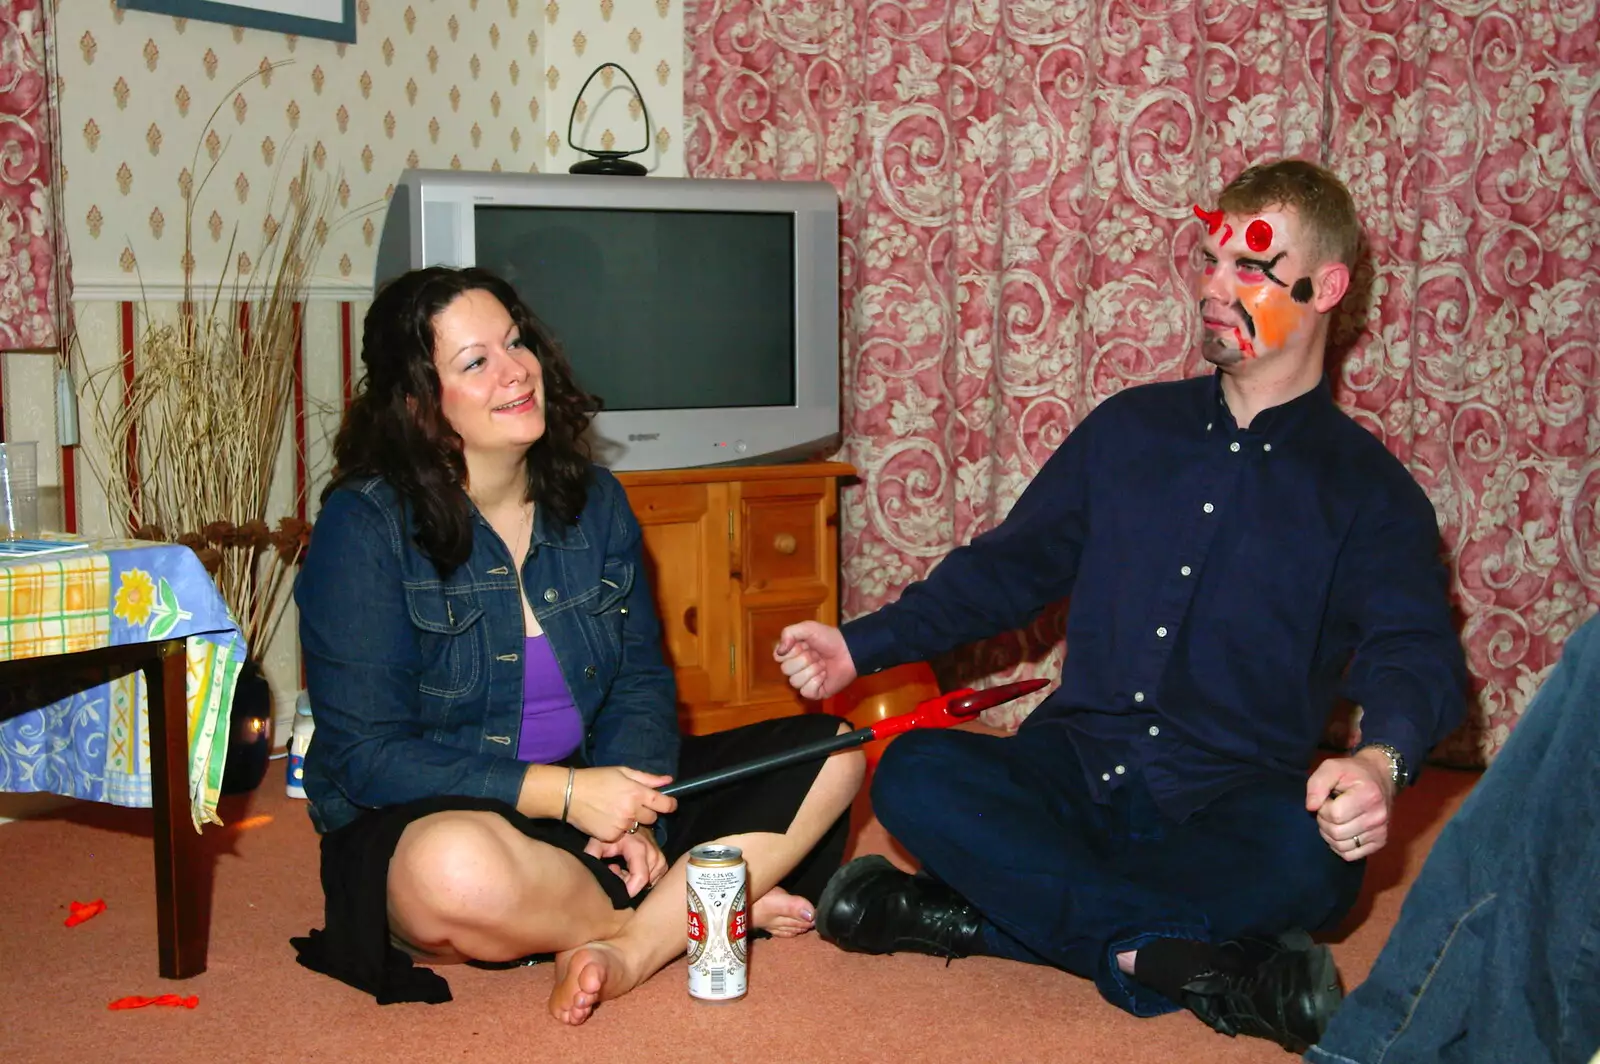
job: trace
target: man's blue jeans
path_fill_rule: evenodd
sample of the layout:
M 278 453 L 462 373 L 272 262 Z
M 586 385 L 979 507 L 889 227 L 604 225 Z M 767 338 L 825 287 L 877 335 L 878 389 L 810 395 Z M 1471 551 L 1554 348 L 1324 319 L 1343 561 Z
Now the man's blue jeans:
M 1317 1064 L 1544 1064 L 1587 1064 L 1600 1045 L 1600 628 L 1593 618 L 1570 637 L 1561 658 L 1490 768 L 1437 839 L 1369 978 L 1347 998 L 1322 1039 L 1304 1058 Z
M 1301 780 L 1236 788 L 1181 823 L 1162 815 L 1138 774 L 1130 772 L 1109 805 L 1098 805 L 1090 798 L 1080 762 L 1063 728 L 1046 724 L 1007 738 L 946 729 L 907 732 L 889 745 L 876 772 L 872 792 L 875 812 L 885 828 L 931 872 L 969 900 L 986 919 L 984 952 L 1033 963 L 1047 963 L 1094 980 L 1107 1000 L 1137 1015 L 1155 1015 L 1177 1006 L 1119 971 L 1114 956 L 1158 937 L 1221 942 L 1248 933 L 1273 934 L 1295 927 L 1312 929 L 1338 921 L 1359 895 L 1364 862 L 1347 863 L 1330 851 L 1305 805 Z

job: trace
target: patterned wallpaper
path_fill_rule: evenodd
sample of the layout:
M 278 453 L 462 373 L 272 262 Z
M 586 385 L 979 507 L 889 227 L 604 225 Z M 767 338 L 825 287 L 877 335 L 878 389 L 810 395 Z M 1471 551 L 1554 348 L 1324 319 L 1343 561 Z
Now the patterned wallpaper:
M 282 221 L 285 181 L 309 151 L 315 177 L 337 190 L 337 215 L 318 272 L 335 292 L 341 283 L 369 286 L 385 196 L 402 170 L 411 167 L 561 171 L 577 156 L 565 145 L 566 121 L 579 84 L 602 61 L 623 63 L 642 89 L 655 131 L 647 164 L 659 175 L 681 175 L 683 0 L 358 0 L 357 44 L 351 45 L 121 9 L 111 0 L 62 0 L 56 20 L 61 54 L 64 203 L 80 298 L 107 298 L 141 278 L 148 293 L 181 282 L 185 202 L 193 194 L 195 278 L 201 284 L 221 277 L 231 233 L 238 232 L 234 260 L 258 254 L 264 229 Z M 627 92 L 611 91 L 597 77 L 580 109 L 579 136 L 590 146 L 636 147 L 645 141 L 642 116 Z
M 583 80 L 603 61 L 622 63 L 641 88 L 649 112 L 651 152 L 638 158 L 660 176 L 682 175 L 683 0 L 358 0 L 357 42 L 352 45 L 120 9 L 113 0 L 59 0 L 55 16 L 62 82 L 62 203 L 73 260 L 74 310 L 84 359 L 80 370 L 115 377 L 120 365 L 123 300 L 137 304 L 136 319 L 172 317 L 181 280 L 186 196 L 194 195 L 195 284 L 211 285 L 221 278 L 230 234 L 237 230 L 236 252 L 257 258 L 265 226 L 282 223 L 287 181 L 309 151 L 315 176 L 337 191 L 336 212 L 304 319 L 304 394 L 297 406 L 306 446 L 298 462 L 289 433 L 279 458 L 271 508 L 278 517 L 296 511 L 296 476 L 305 477 L 307 515 L 314 517 L 345 386 L 343 320 L 347 314 L 358 344 L 388 188 L 407 166 L 561 172 L 578 156 L 565 145 L 568 114 Z M 41 518 L 47 527 L 63 528 L 63 465 L 57 448 L 56 361 L 53 355 L 0 355 L 0 382 L 8 437 L 41 441 Z M 614 74 L 610 90 L 598 76 L 586 94 L 577 129 L 582 144 L 603 147 L 608 130 L 620 151 L 643 144 L 646 126 Z M 89 467 L 99 450 L 88 405 L 79 410 L 81 444 L 76 461 L 78 528 L 91 534 L 112 532 L 112 518 Z M 278 706 L 278 737 L 285 736 L 299 671 L 292 609 L 264 660 Z
M 543 8 L 548 27 L 546 79 L 548 114 L 542 168 L 563 171 L 582 155 L 565 144 L 569 116 L 573 118 L 573 141 L 591 149 L 627 151 L 649 149 L 632 157 L 658 176 L 683 176 L 683 105 L 682 83 L 684 6 L 694 0 L 571 0 L 565 5 L 549 0 Z M 577 92 L 591 73 L 607 61 L 621 65 L 638 86 L 649 118 L 648 128 L 624 77 L 611 67 L 598 73 L 574 112 Z

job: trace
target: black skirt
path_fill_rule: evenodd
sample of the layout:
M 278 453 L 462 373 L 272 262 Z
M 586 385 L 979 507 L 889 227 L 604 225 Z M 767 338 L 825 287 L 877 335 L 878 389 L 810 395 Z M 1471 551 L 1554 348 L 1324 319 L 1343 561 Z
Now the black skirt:
M 387 881 L 389 861 L 405 828 L 418 819 L 450 809 L 496 812 L 524 834 L 572 854 L 589 869 L 617 909 L 638 906 L 649 889 L 632 898 L 608 862 L 582 852 L 589 839 L 582 831 L 558 820 L 529 818 L 501 801 L 456 796 L 437 796 L 367 813 L 321 839 L 321 876 L 325 899 L 325 927 L 292 940 L 301 964 L 374 995 L 380 1004 L 409 1001 L 442 1002 L 452 998 L 447 982 L 432 969 L 414 966 L 410 955 L 393 945 L 387 920 Z M 665 855 L 672 863 L 702 842 L 735 834 L 786 831 L 821 769 L 820 759 L 784 767 L 680 799 L 677 811 L 666 819 Z M 684 736 L 677 779 L 686 779 L 814 742 L 837 732 L 842 720 L 825 714 L 808 714 L 763 721 L 706 736 Z M 781 884 L 785 889 L 815 901 L 828 878 L 841 863 L 850 824 L 847 810 Z

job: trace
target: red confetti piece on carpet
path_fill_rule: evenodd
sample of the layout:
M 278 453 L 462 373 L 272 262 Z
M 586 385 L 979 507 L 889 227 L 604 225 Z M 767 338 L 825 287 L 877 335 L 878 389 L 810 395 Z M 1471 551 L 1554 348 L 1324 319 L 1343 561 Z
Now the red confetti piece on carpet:
M 103 899 L 97 899 L 89 903 L 81 903 L 75 900 L 70 903 L 70 914 L 64 922 L 64 927 L 74 927 L 98 915 L 106 909 L 106 904 Z
M 122 1010 L 140 1008 L 151 1006 L 166 1006 L 193 1009 L 198 1006 L 198 995 L 184 997 L 170 993 L 153 997 L 141 996 L 128 996 L 109 1003 L 108 1010 Z

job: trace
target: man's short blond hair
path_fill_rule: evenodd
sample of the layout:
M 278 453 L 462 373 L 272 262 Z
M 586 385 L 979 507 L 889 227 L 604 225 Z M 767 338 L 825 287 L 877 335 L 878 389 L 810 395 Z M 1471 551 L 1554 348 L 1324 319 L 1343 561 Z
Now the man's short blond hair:
M 1340 179 L 1325 168 L 1304 160 L 1289 159 L 1247 168 L 1224 188 L 1217 205 L 1226 215 L 1245 216 L 1276 208 L 1293 211 L 1304 230 L 1313 240 L 1316 259 L 1320 262 L 1339 261 L 1354 270 L 1360 251 L 1362 232 L 1352 197 Z

